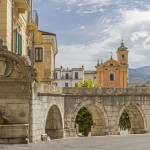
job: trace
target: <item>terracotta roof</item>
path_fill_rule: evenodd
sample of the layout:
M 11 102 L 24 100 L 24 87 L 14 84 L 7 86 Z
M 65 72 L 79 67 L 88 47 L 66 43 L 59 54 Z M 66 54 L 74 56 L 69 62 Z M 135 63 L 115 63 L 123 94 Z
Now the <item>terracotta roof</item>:
M 42 35 L 51 35 L 56 36 L 56 34 L 48 32 L 47 32 L 40 30 L 38 31 L 42 32 Z

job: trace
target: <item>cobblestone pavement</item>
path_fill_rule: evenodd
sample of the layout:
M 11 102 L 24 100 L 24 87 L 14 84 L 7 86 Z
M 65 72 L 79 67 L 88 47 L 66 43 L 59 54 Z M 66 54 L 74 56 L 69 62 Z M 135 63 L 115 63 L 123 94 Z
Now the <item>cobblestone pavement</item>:
M 74 138 L 68 139 L 54 140 L 47 142 L 43 142 L 25 145 L 24 144 L 22 145 L 0 145 L 0 150 L 150 150 L 150 134 L 146 134 L 142 135 L 135 135 L 117 136 L 111 136 L 93 137 L 86 137 Z

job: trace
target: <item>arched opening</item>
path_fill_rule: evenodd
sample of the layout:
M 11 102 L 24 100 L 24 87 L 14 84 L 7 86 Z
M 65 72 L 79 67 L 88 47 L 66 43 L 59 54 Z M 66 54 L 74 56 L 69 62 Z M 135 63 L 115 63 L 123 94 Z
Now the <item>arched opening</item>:
M 139 134 L 144 132 L 144 122 L 141 114 L 137 107 L 133 105 L 129 105 L 124 109 L 119 121 L 121 121 L 122 117 L 122 116 L 126 111 L 126 114 L 124 116 L 124 120 L 122 120 L 122 121 L 127 122 L 123 124 L 127 125 L 128 124 L 128 127 L 130 134 Z M 129 120 L 127 119 L 129 116 Z M 128 123 L 130 122 L 130 126 Z M 120 125 L 120 122 L 119 123 Z
M 106 123 L 105 118 L 103 113 L 98 106 L 93 105 L 89 104 L 88 104 L 84 106 L 88 111 L 90 114 L 91 114 L 93 123 L 92 123 L 93 125 L 91 127 L 91 134 L 92 136 L 96 136 L 107 135 L 108 133 L 107 129 L 106 128 Z M 79 111 L 81 108 L 77 111 L 79 112 Z
M 82 135 L 87 136 L 88 136 L 89 132 L 90 134 L 91 128 L 93 124 L 92 116 L 85 107 L 82 107 L 77 114 L 75 122 L 76 124 L 76 128 L 78 131 L 78 133 L 82 133 Z
M 52 139 L 56 139 L 61 138 L 63 137 L 62 126 L 62 117 L 59 109 L 58 106 L 54 105 L 50 108 L 50 109 L 47 116 L 46 124 L 45 128 L 45 132 L 47 135 L 48 136 Z

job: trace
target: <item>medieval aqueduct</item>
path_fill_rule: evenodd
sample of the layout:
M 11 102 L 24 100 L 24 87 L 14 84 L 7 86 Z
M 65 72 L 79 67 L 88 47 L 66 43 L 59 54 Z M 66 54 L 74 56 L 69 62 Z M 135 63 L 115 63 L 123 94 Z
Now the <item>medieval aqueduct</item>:
M 63 138 L 72 137 L 76 136 L 75 123 L 75 119 L 78 112 L 82 107 L 86 107 L 91 114 L 94 124 L 92 127 L 92 135 L 96 136 L 105 135 L 118 135 L 118 125 L 120 117 L 124 109 L 126 110 L 129 116 L 131 124 L 131 133 L 135 134 L 140 133 L 150 133 L 150 88 L 129 88 L 125 89 L 103 88 L 61 88 L 44 84 L 39 85 L 37 89 L 34 87 L 32 70 L 31 67 L 25 65 L 24 61 L 20 57 L 13 53 L 8 51 L 5 47 L 1 47 L 0 50 L 0 111 L 1 115 L 0 120 L 0 143 L 27 143 L 28 141 L 33 142 L 41 141 L 42 136 L 46 134 L 52 138 Z M 4 122 L 7 121 L 7 124 Z

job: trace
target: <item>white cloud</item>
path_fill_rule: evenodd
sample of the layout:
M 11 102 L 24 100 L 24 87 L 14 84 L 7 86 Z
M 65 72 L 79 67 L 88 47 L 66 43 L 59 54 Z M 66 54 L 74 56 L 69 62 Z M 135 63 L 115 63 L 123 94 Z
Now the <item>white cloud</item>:
M 130 37 L 131 41 L 133 41 L 134 43 L 134 41 L 139 39 L 140 38 L 144 38 L 148 36 L 148 32 L 146 31 L 141 31 L 139 32 L 134 32 L 131 37 L 131 39 Z
M 80 26 L 80 29 L 85 29 L 85 26 Z
M 126 11 L 122 11 L 122 14 L 125 16 L 123 18 L 126 24 L 130 26 L 138 25 L 139 24 L 148 22 L 149 24 L 150 20 L 150 11 L 141 11 L 135 8 L 136 9 Z
M 94 29 L 95 31 L 95 36 L 97 37 L 96 33 L 97 34 L 103 34 L 103 39 L 99 39 L 92 43 L 86 44 L 67 45 L 67 46 L 62 45 L 60 48 L 60 52 L 57 57 L 57 65 L 59 66 L 63 64 L 59 62 L 62 62 L 65 67 L 69 66 L 70 68 L 73 67 L 80 67 L 83 63 L 83 66 L 84 64 L 86 69 L 90 69 L 95 70 L 94 66 L 96 65 L 98 59 L 99 59 L 103 58 L 104 62 L 110 58 L 110 53 L 112 50 L 114 59 L 116 59 L 116 51 L 120 44 L 119 44 L 121 40 L 122 36 L 124 36 L 125 46 L 129 47 L 129 61 L 130 67 L 137 67 L 144 66 L 144 64 L 148 65 L 148 61 L 150 66 L 149 57 L 146 53 L 147 50 L 150 49 L 150 38 L 149 34 L 150 26 L 149 27 L 150 19 L 150 11 L 144 11 L 136 9 L 132 9 L 134 10 L 124 10 L 120 11 L 117 15 L 121 18 L 120 20 L 114 23 L 112 23 L 110 18 L 105 17 L 95 25 L 91 27 L 91 31 L 92 33 Z M 105 26 L 104 30 L 100 30 L 102 29 L 97 27 L 104 24 Z M 86 37 L 87 36 L 91 34 L 87 27 Z M 85 27 L 80 25 L 80 29 L 84 29 Z M 138 41 L 137 43 L 135 42 Z
M 71 10 L 69 9 L 64 10 L 67 12 L 71 12 Z

